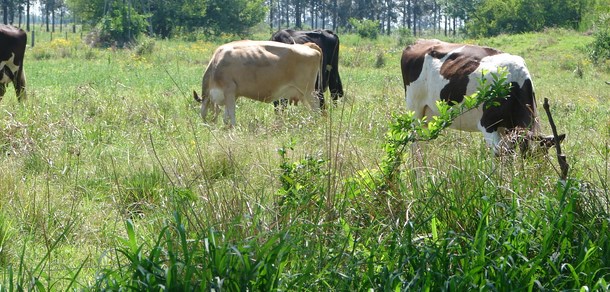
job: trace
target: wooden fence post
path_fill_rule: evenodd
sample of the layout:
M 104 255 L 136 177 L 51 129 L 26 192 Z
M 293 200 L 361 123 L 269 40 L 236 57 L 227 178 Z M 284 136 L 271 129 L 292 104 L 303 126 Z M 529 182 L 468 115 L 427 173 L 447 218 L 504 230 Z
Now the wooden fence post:
M 545 97 L 543 106 L 546 112 L 553 134 L 554 138 L 558 161 L 561 171 L 560 178 L 565 181 L 567 178 L 569 167 L 566 156 L 562 153 L 561 148 L 560 141 L 557 132 L 556 126 L 554 122 L 550 110 L 550 108 L 547 97 L 546 99 Z

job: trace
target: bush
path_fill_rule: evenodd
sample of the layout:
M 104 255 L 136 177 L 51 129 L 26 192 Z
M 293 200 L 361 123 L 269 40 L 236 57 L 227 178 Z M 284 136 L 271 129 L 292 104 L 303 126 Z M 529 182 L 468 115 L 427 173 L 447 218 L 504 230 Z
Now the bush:
M 145 37 L 141 38 L 135 48 L 135 54 L 138 56 L 151 55 L 154 50 L 155 45 L 155 41 L 153 38 Z
M 606 60 L 610 59 L 610 14 L 605 14 L 600 17 L 597 23 L 595 28 L 594 37 L 595 40 L 587 47 L 587 52 L 591 61 L 596 64 L 602 63 Z
M 127 45 L 133 42 L 144 32 L 145 32 L 148 24 L 146 18 L 149 16 L 138 14 L 137 11 L 132 7 L 121 7 L 118 2 L 114 2 L 112 10 L 100 20 L 94 31 L 97 31 L 97 38 L 92 45 L 99 46 L 112 46 L 116 45 L 123 46 Z
M 352 18 L 349 21 L 352 27 L 354 27 L 359 36 L 363 38 L 377 39 L 380 25 L 379 21 L 367 20 L 360 20 Z
M 401 46 L 406 46 L 414 43 L 415 39 L 413 36 L 412 32 L 409 28 L 401 27 L 398 30 L 398 45 Z

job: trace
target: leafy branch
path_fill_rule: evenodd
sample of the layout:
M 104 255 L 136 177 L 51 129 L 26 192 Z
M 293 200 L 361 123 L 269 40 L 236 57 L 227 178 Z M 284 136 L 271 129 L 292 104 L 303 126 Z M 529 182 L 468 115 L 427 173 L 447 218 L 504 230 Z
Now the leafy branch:
M 382 174 L 382 189 L 386 192 L 389 188 L 389 184 L 395 181 L 400 172 L 399 168 L 402 163 L 405 150 L 408 145 L 420 141 L 427 141 L 435 139 L 461 115 L 467 112 L 482 106 L 486 108 L 499 105 L 501 100 L 506 98 L 509 95 L 511 86 L 507 81 L 508 72 L 505 67 L 500 67 L 496 73 L 484 70 L 481 77 L 478 81 L 477 91 L 474 93 L 465 97 L 463 103 L 452 105 L 443 101 L 437 101 L 438 115 L 434 116 L 428 120 L 425 117 L 421 119 L 415 118 L 415 113 L 411 112 L 401 115 L 395 116 L 394 121 L 390 123 L 389 129 L 386 135 L 386 141 L 383 146 L 386 153 L 381 165 Z M 489 73 L 491 78 L 484 78 Z

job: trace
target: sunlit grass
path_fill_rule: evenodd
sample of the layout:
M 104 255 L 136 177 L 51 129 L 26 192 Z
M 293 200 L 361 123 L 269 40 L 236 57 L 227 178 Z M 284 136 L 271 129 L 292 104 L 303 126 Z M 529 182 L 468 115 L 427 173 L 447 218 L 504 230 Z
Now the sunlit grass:
M 146 283 L 174 289 L 296 290 L 495 289 L 501 290 L 607 288 L 610 242 L 608 238 L 608 189 L 610 125 L 608 71 L 586 62 L 580 46 L 591 38 L 566 31 L 552 31 L 546 34 L 503 36 L 487 40 L 464 40 L 493 46 L 524 56 L 533 76 L 540 110 L 543 97 L 549 98 L 559 130 L 568 134 L 564 147 L 574 180 L 558 183 L 555 156 L 525 160 L 515 157 L 495 158 L 478 133 L 446 132 L 437 140 L 425 143 L 424 164 L 415 171 L 411 157 L 407 154 L 396 194 L 378 195 L 370 179 L 381 164 L 385 134 L 394 115 L 404 113 L 404 96 L 399 65 L 401 50 L 396 37 L 381 36 L 377 42 L 341 34 L 341 74 L 347 96 L 324 116 L 313 114 L 305 107 L 292 107 L 278 117 L 271 106 L 245 99 L 238 100 L 236 129 L 226 131 L 221 124 L 207 125 L 202 122 L 191 90 L 200 92 L 202 73 L 218 43 L 156 40 L 146 50 L 89 48 L 80 41 L 80 35 L 68 34 L 68 38 L 37 34 L 38 43 L 26 52 L 29 99 L 20 105 L 10 85 L 0 107 L 0 259 L 3 274 L 2 289 L 17 284 L 27 291 L 37 286 L 53 290 L 115 288 Z M 583 77 L 575 79 L 572 67 L 581 64 Z M 545 114 L 540 111 L 544 132 L 550 132 Z M 385 65 L 375 67 L 381 55 Z

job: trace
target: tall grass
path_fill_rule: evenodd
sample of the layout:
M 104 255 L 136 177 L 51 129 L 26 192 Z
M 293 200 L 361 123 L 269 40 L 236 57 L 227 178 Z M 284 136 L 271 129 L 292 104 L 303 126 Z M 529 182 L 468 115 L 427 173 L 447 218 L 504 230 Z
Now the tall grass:
M 25 53 L 30 99 L 20 105 L 10 90 L 0 104 L 0 249 L 1 289 L 6 290 L 270 290 L 566 290 L 577 289 L 608 290 L 610 278 L 609 204 L 608 173 L 609 109 L 607 85 L 598 80 L 609 80 L 608 71 L 585 62 L 585 51 L 575 44 L 590 42 L 590 38 L 565 31 L 504 37 L 480 41 L 523 56 L 531 69 L 539 98 L 549 97 L 559 129 L 569 135 L 564 145 L 571 167 L 570 179 L 559 181 L 553 155 L 524 160 L 517 157 L 495 158 L 478 134 L 447 131 L 424 145 L 423 164 L 415 170 L 413 158 L 406 154 L 390 191 L 380 191 L 379 174 L 383 172 L 384 144 L 394 116 L 406 113 L 398 63 L 402 47 L 395 38 L 380 36 L 376 42 L 342 35 L 341 71 L 347 95 L 323 117 L 310 114 L 304 107 L 294 107 L 277 117 L 271 106 L 240 99 L 237 111 L 238 126 L 229 132 L 218 125 L 203 125 L 189 92 L 199 90 L 202 72 L 217 43 L 148 40 L 144 51 L 87 49 L 77 38 L 50 42 L 37 35 L 39 42 Z M 575 79 L 571 64 L 582 64 L 583 79 Z M 548 58 L 549 52 L 559 56 L 560 64 Z M 385 66 L 375 66 L 382 57 Z

